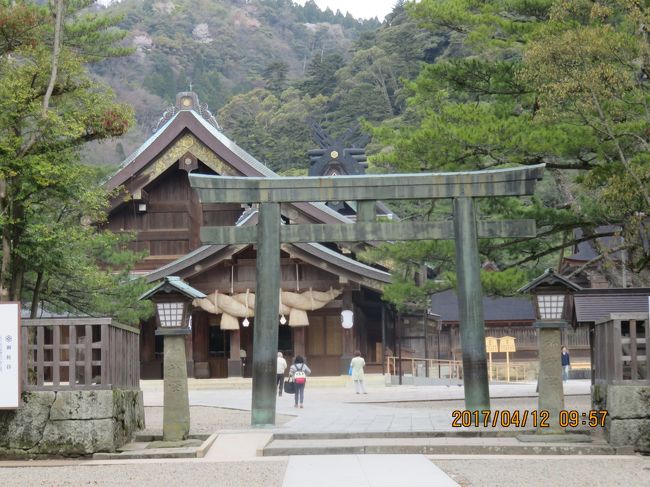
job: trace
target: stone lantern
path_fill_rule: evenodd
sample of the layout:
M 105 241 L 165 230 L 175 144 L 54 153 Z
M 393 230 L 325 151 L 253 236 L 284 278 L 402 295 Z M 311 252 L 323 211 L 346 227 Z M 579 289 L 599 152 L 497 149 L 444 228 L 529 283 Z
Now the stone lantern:
M 557 274 L 551 269 L 547 269 L 543 274 L 521 288 L 518 292 L 532 294 L 537 321 L 532 325 L 539 330 L 539 348 L 538 411 L 545 411 L 549 413 L 548 427 L 538 427 L 538 433 L 563 433 L 565 429 L 559 426 L 559 413 L 564 407 L 564 397 L 562 381 L 562 372 L 560 356 L 561 344 L 561 330 L 567 327 L 571 316 L 573 305 L 573 293 L 582 289 L 580 286 Z
M 156 334 L 164 336 L 164 399 L 163 422 L 163 441 L 178 441 L 186 439 L 189 433 L 190 422 L 185 341 L 186 335 L 191 334 L 190 321 L 190 307 L 193 299 L 206 297 L 203 293 L 191 287 L 179 277 L 169 276 L 162 282 L 139 298 L 149 299 L 155 304 L 157 325 Z

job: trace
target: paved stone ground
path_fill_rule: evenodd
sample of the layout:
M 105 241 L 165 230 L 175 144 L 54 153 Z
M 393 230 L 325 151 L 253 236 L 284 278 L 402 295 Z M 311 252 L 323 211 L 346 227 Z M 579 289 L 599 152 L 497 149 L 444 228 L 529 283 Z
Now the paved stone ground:
M 425 431 L 452 431 L 452 410 L 463 409 L 463 388 L 455 386 L 398 386 L 386 387 L 381 376 L 368 379 L 368 395 L 356 395 L 351 384 L 343 378 L 334 378 L 324 386 L 317 379 L 309 380 L 305 392 L 305 409 L 295 409 L 293 397 L 285 395 L 277 399 L 277 411 L 279 415 L 296 415 L 295 419 L 276 426 L 275 431 L 308 433 L 396 432 Z M 195 406 L 206 406 L 250 410 L 251 404 L 251 389 L 223 389 L 221 383 L 217 382 L 214 388 L 208 388 L 204 382 L 196 381 L 190 384 L 190 405 Z M 536 409 L 536 383 L 519 383 L 515 384 L 491 384 L 489 393 L 494 400 L 493 410 L 499 407 L 511 410 Z M 565 389 L 566 394 L 581 395 L 582 399 L 573 400 L 572 396 L 568 396 L 567 406 L 574 404 L 582 409 L 589 409 L 589 380 L 575 380 L 568 383 Z M 161 406 L 163 401 L 162 381 L 143 383 L 145 406 Z
M 462 400 L 450 400 L 448 401 L 420 401 L 398 402 L 381 403 L 380 405 L 384 407 L 399 408 L 426 409 L 438 408 L 445 409 L 462 407 Z M 536 407 L 537 398 L 533 397 L 519 397 L 515 398 L 505 398 L 491 399 L 491 408 L 502 410 L 519 410 L 530 409 Z M 591 403 L 590 396 L 586 395 L 576 395 L 574 396 L 566 396 L 564 409 L 569 410 L 587 411 L 591 409 Z
M 467 457 L 455 459 L 443 460 L 434 457 L 430 460 L 444 471 L 454 480 L 463 487 L 506 487 L 513 486 L 540 487 L 556 486 L 569 487 L 647 487 L 650 483 L 650 457 L 630 456 L 604 457 L 600 456 L 588 457 L 569 456 L 565 457 L 532 457 L 493 456 L 478 458 Z

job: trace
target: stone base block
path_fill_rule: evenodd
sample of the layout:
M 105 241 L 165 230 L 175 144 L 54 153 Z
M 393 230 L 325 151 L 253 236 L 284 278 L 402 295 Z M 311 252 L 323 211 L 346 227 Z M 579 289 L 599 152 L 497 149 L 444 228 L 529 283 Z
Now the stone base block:
M 55 392 L 45 391 L 41 392 L 26 392 L 22 394 L 22 403 L 20 409 L 0 411 L 0 449 L 4 448 L 20 450 L 34 448 L 42 438 L 42 433 L 48 421 L 51 407 L 56 397 Z
M 9 454 L 13 456 L 46 454 L 65 455 L 85 455 L 101 451 L 114 451 L 132 439 L 136 431 L 144 428 L 144 409 L 142 392 L 138 390 L 94 390 L 90 391 L 43 391 L 23 393 L 21 407 L 17 410 L 0 411 L 0 455 Z
M 40 449 L 63 455 L 69 455 L 90 454 L 101 451 L 116 451 L 116 436 L 122 437 L 115 419 L 90 419 L 88 420 L 65 420 L 48 422 L 43 433 L 43 437 L 39 445 Z
M 646 454 L 650 454 L 650 419 L 612 419 L 609 423 L 607 430 L 607 435 L 608 441 L 611 445 L 616 447 L 633 446 L 635 451 L 641 452 Z
M 606 406 L 609 413 L 609 417 L 613 419 L 642 419 L 646 418 L 650 419 L 650 386 L 620 385 L 610 385 L 607 386 L 607 393 Z

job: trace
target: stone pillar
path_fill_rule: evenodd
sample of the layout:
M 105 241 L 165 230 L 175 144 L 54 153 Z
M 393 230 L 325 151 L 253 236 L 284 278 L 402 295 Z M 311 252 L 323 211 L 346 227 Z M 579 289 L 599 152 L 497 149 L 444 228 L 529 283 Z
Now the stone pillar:
M 194 365 L 193 342 L 193 329 L 191 329 L 189 333 L 186 335 L 185 340 L 186 362 L 187 377 L 194 377 Z M 196 327 L 193 323 L 192 328 Z
M 564 428 L 559 427 L 559 411 L 564 409 L 564 398 L 562 378 L 562 369 L 560 356 L 561 344 L 561 329 L 565 327 L 567 323 L 561 322 L 546 323 L 537 321 L 534 325 L 539 331 L 539 373 L 538 384 L 539 388 L 538 403 L 538 411 L 549 411 L 548 428 L 538 428 L 537 434 L 550 434 L 565 433 Z
M 242 377 L 242 365 L 240 357 L 240 330 L 231 330 L 228 332 L 230 340 L 230 353 L 227 364 L 228 368 L 228 377 Z
M 186 335 L 190 333 L 190 329 L 177 329 L 173 330 L 156 330 L 157 334 L 164 335 L 164 399 L 163 422 L 163 441 L 178 441 L 186 439 L 189 433 L 190 425 L 190 418 L 186 359 Z
M 257 246 L 256 273 L 257 279 L 255 309 L 255 321 L 253 333 L 253 346 L 252 401 L 251 422 L 253 426 L 275 425 L 276 393 L 276 373 L 279 329 L 278 329 L 280 278 L 280 203 L 259 203 L 259 218 L 257 226 Z
M 463 363 L 463 374 L 465 401 L 465 408 L 471 411 L 490 409 L 490 403 L 488 381 L 482 293 L 474 201 L 468 197 L 453 199 L 457 279 L 457 287 L 460 321 L 460 333 Z

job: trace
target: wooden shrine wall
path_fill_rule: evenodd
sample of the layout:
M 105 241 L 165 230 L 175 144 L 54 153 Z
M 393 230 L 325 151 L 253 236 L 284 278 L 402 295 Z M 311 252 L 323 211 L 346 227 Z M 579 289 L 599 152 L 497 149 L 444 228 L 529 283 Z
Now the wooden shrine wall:
M 231 278 L 233 292 L 244 292 L 248 289 L 254 293 L 256 288 L 256 252 L 250 247 L 235 256 L 229 261 L 220 263 L 214 267 L 194 277 L 188 279 L 191 285 L 205 293 L 211 293 L 217 289 L 221 292 L 229 293 L 231 289 Z M 294 292 L 299 288 L 299 292 L 305 291 L 310 288 L 321 291 L 326 291 L 331 287 L 339 290 L 341 286 L 337 276 L 306 263 L 293 259 L 283 252 L 281 256 L 281 289 Z
M 142 212 L 138 211 L 139 202 L 131 202 L 121 207 L 109 216 L 107 228 L 115 232 L 136 232 L 136 238 L 129 246 L 134 250 L 148 252 L 149 256 L 135 268 L 139 270 L 153 270 L 201 246 L 199 233 L 201 225 L 213 225 L 217 226 L 234 225 L 243 212 L 239 204 L 206 204 L 201 207 L 195 192 L 190 186 L 187 173 L 174 165 L 147 188 L 148 198 L 146 211 Z

